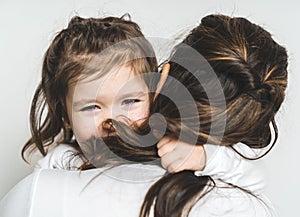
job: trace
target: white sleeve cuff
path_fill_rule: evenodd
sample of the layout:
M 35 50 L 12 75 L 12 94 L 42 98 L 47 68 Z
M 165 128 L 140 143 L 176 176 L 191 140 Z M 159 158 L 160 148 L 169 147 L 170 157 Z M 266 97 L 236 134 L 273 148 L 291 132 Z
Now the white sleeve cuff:
M 83 162 L 82 161 L 78 156 L 74 156 L 74 155 L 77 151 L 72 147 L 68 145 L 64 144 L 60 144 L 50 151 L 48 152 L 46 156 L 39 160 L 35 166 L 36 169 L 60 169 L 75 170 L 80 166 L 81 166 Z

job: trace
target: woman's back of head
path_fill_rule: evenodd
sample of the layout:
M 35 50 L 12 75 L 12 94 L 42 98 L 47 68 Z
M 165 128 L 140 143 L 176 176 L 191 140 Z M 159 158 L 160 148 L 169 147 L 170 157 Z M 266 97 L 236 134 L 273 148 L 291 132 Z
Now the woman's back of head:
M 167 123 L 166 134 L 185 139 L 189 142 L 188 135 L 198 136 L 197 144 L 210 143 L 217 145 L 225 145 L 230 146 L 236 143 L 241 142 L 253 148 L 263 148 L 271 143 L 271 122 L 275 132 L 275 138 L 271 147 L 275 144 L 278 134 L 274 118 L 284 99 L 287 82 L 287 53 L 285 48 L 276 43 L 267 31 L 243 18 L 233 18 L 222 15 L 210 15 L 203 18 L 198 26 L 192 30 L 182 43 L 176 46 L 168 62 L 170 66 L 169 76 L 161 90 L 162 94 L 156 98 L 151 113 L 159 113 L 163 115 Z M 155 204 L 154 210 L 155 216 L 187 216 L 193 206 L 215 186 L 214 180 L 207 176 L 196 177 L 191 171 L 184 171 L 173 174 L 169 174 L 162 178 L 151 187 L 146 196 L 141 211 L 141 216 L 148 216 L 151 205 Z M 181 85 L 177 85 L 178 81 L 189 91 L 193 98 L 193 103 L 182 94 Z M 192 128 L 200 123 L 199 132 Z M 192 112 L 184 112 L 185 116 L 181 116 L 182 110 L 187 110 Z M 172 102 L 171 96 L 175 96 L 177 102 Z M 195 111 L 189 109 L 194 106 L 198 109 Z M 193 126 L 190 130 L 188 126 Z
M 252 147 L 266 147 L 271 141 L 270 124 L 272 121 L 276 132 L 276 127 L 274 117 L 283 102 L 285 94 L 284 94 L 287 84 L 287 53 L 285 48 L 276 43 L 272 38 L 269 32 L 244 18 L 233 18 L 222 15 L 210 15 L 205 17 L 201 20 L 201 24 L 194 28 L 184 40 L 183 43 L 200 53 L 208 62 L 212 68 L 212 70 L 218 79 L 210 79 L 210 85 L 215 88 L 219 82 L 223 92 L 224 101 L 226 104 L 224 112 L 210 104 L 211 100 L 201 85 L 191 85 L 195 79 L 188 79 L 193 75 L 176 63 L 176 58 L 181 58 L 192 59 L 189 56 L 185 57 L 182 46 L 177 46 L 170 60 L 171 67 L 170 74 L 178 80 L 184 83 L 189 80 L 190 92 L 194 96 L 199 112 L 200 123 L 212 122 L 212 116 L 216 122 L 219 117 L 226 120 L 223 136 L 220 143 L 224 145 L 231 145 L 238 142 L 242 142 Z M 205 132 L 206 138 L 200 136 L 200 142 L 205 142 L 209 138 L 210 126 L 204 124 L 200 126 L 200 131 Z

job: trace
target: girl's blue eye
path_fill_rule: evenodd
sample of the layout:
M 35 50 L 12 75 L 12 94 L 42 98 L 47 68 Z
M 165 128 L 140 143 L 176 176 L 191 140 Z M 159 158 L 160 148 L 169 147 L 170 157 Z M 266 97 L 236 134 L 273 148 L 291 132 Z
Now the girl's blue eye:
M 80 110 L 83 111 L 93 111 L 97 109 L 100 109 L 100 107 L 96 105 L 91 105 L 86 107 L 85 107 Z
M 123 101 L 122 104 L 123 105 L 128 105 L 139 102 L 141 101 L 138 99 L 127 99 Z

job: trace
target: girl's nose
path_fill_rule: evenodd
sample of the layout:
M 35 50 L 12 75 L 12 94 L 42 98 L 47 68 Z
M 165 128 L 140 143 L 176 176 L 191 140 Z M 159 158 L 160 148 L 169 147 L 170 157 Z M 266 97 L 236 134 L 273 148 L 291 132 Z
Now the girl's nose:
M 102 136 L 105 136 L 110 135 L 115 132 L 115 128 L 113 124 L 113 120 L 110 118 L 105 120 L 101 123 Z
M 104 137 L 111 133 L 115 132 L 115 129 L 113 125 L 113 121 L 111 121 L 115 118 L 115 114 L 114 116 L 111 111 L 102 111 L 102 117 L 98 117 L 100 118 L 97 120 L 98 127 L 97 125 L 98 131 L 99 136 Z

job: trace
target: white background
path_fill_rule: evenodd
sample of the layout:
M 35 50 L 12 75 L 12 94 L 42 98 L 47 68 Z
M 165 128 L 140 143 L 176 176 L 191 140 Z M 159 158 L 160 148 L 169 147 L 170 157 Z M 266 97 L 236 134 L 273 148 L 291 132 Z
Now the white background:
M 49 1 L 31 0 L 26 1 L 6 0 L 0 0 L 0 105 L 0 199 L 14 185 L 21 179 L 30 172 L 31 168 L 23 162 L 20 156 L 21 148 L 30 135 L 29 124 L 29 111 L 31 98 L 40 78 L 40 73 L 42 58 L 45 51 L 56 32 L 65 27 L 73 15 L 100 17 L 108 15 L 119 16 L 127 12 L 131 14 L 132 20 L 138 23 L 146 36 L 153 36 L 167 38 L 171 38 L 197 25 L 202 17 L 211 13 L 223 13 L 229 15 L 245 17 L 269 30 L 274 36 L 275 40 L 286 46 L 290 55 L 289 74 L 289 84 L 286 100 L 278 114 L 279 140 L 275 147 L 271 152 L 261 163 L 265 168 L 267 180 L 267 194 L 278 211 L 280 216 L 299 216 L 299 206 L 300 186 L 299 174 L 300 156 L 299 127 L 296 122 L 300 120 L 300 98 L 298 94 L 300 82 L 300 48 L 299 43 L 300 27 L 298 21 L 300 17 L 300 3 L 296 0 L 275 1 L 269 0 L 234 1 L 200 0 L 176 1 L 168 0 L 162 1 L 158 0 L 146 1 L 137 0 L 131 1 L 111 0 L 105 1 L 97 0 L 68 0 L 64 1 L 56 0 Z

